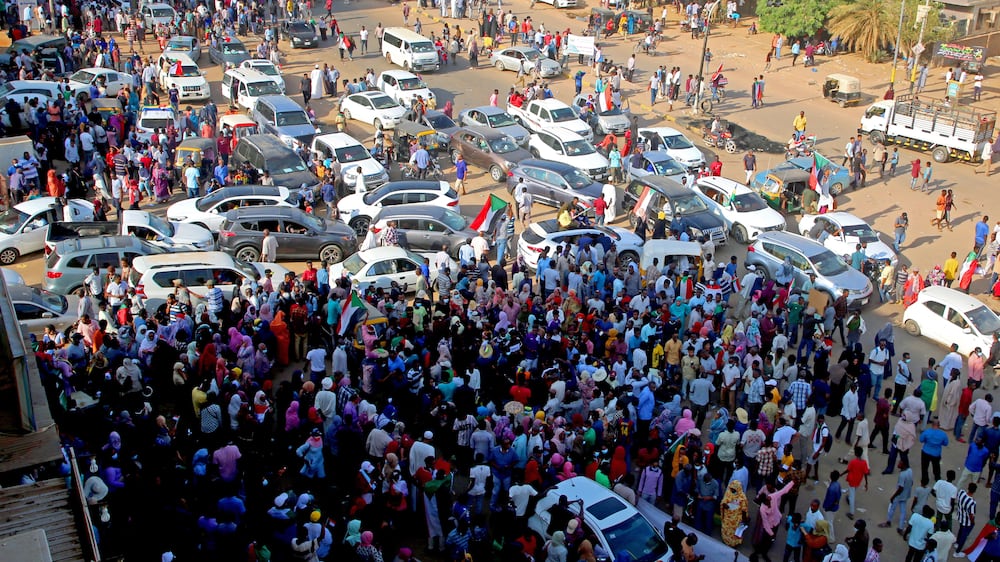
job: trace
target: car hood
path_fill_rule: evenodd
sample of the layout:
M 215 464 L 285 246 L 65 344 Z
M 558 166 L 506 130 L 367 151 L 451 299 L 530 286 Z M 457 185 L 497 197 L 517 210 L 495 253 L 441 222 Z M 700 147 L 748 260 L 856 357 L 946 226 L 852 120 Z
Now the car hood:
M 173 222 L 189 219 L 194 216 L 203 213 L 195 207 L 197 199 L 183 199 L 171 205 L 167 210 L 167 219 Z
M 554 127 L 558 127 L 575 132 L 585 137 L 588 134 L 593 134 L 588 124 L 577 118 L 572 120 L 550 124 Z
M 836 275 L 827 277 L 828 280 L 835 285 L 838 290 L 843 289 L 847 289 L 853 292 L 869 292 L 871 288 L 870 280 L 863 273 L 848 266 L 844 271 Z
M 359 209 L 368 207 L 369 206 L 365 203 L 361 194 L 352 193 L 342 198 L 336 203 L 338 210 L 342 213 L 350 213 Z
M 783 215 L 771 208 L 767 208 L 750 212 L 738 213 L 733 220 L 762 230 L 766 230 L 780 226 L 783 228 L 787 223 Z
M 197 225 L 175 221 L 171 223 L 174 228 L 174 234 L 170 239 L 176 244 L 188 244 L 196 246 L 203 249 L 211 246 L 214 241 L 213 234 L 208 230 Z
M 595 182 L 574 192 L 578 196 L 587 203 L 590 204 L 595 199 L 603 195 L 603 184 Z
M 515 141 L 519 144 L 526 142 L 529 136 L 529 131 L 521 125 L 515 124 L 513 125 L 496 128 L 496 130 L 500 131 L 515 139 Z
M 356 172 L 356 168 L 360 166 L 362 169 L 362 174 L 368 176 L 385 173 L 385 168 L 373 158 L 368 159 L 347 164 L 342 164 L 344 173 L 351 172 L 352 174 Z
M 532 154 L 527 149 L 519 148 L 517 150 L 507 153 L 502 154 L 494 153 L 490 153 L 498 159 L 515 163 L 515 164 L 527 159 L 533 158 Z
M 549 71 L 557 71 L 561 69 L 561 65 L 557 62 L 546 57 L 541 59 L 540 58 L 541 69 Z
M 356 239 L 356 234 L 354 229 L 342 222 L 331 220 L 327 220 L 325 224 L 325 232 L 332 235 L 343 236 L 348 236 Z
M 724 228 L 725 224 L 722 219 L 711 212 L 706 211 L 682 216 L 683 220 L 690 226 L 701 230 L 705 230 L 715 228 Z M 678 220 L 676 217 L 674 220 Z
M 704 163 L 704 157 L 701 151 L 695 147 L 690 148 L 682 149 L 666 149 L 667 153 L 676 160 L 688 165 Z
M 610 226 L 609 229 L 618 235 L 620 239 L 617 243 L 618 247 L 631 246 L 642 246 L 644 242 L 642 238 L 630 230 L 622 227 Z
M 276 186 L 282 186 L 294 190 L 301 188 L 302 184 L 306 184 L 309 188 L 319 184 L 319 179 L 312 172 L 306 171 L 297 171 L 289 173 L 276 173 L 272 174 Z
M 207 87 L 208 83 L 205 77 L 201 76 L 193 77 L 189 77 L 167 76 L 166 80 L 168 84 L 175 84 L 179 86 L 202 86 Z
M 241 63 L 246 60 L 250 60 L 249 54 L 245 53 L 221 53 L 221 58 L 227 62 L 238 66 Z
M 308 30 L 297 30 L 288 32 L 291 37 L 301 39 L 308 39 L 310 40 L 317 35 L 313 32 Z
M 895 262 L 897 258 L 895 253 L 889 245 L 883 242 L 880 241 L 867 244 L 865 254 L 869 258 L 881 260 L 888 259 Z
M 249 264 L 260 274 L 261 278 L 265 278 L 265 270 L 271 270 L 275 279 L 284 279 L 285 274 L 290 272 L 290 270 L 276 263 L 264 262 L 253 262 Z
M 598 121 L 607 127 L 614 128 L 622 128 L 620 127 L 628 128 L 630 123 L 628 118 L 625 114 L 609 115 L 603 115 L 597 114 Z

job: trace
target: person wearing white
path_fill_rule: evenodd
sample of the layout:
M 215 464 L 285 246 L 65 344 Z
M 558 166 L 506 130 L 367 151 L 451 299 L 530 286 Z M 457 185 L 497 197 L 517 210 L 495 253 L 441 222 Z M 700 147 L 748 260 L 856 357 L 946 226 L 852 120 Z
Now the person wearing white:
M 324 83 L 323 76 L 323 71 L 317 63 L 310 75 L 311 83 L 311 97 L 314 99 L 318 99 L 323 97 L 323 87 Z
M 362 172 L 362 168 L 359 166 L 357 170 L 357 178 L 355 188 L 355 194 L 361 195 L 366 193 L 367 190 L 365 182 L 364 175 Z
M 617 216 L 616 205 L 617 200 L 616 195 L 616 190 L 615 186 L 609 183 L 605 183 L 602 189 L 602 196 L 606 203 L 607 204 L 606 217 L 613 220 Z
M 272 262 L 276 261 L 276 255 L 278 244 L 276 237 L 274 237 L 268 229 L 265 228 L 260 257 L 260 262 Z
M 490 248 L 489 242 L 485 239 L 485 231 L 481 231 L 471 240 L 471 244 L 474 251 L 474 256 L 477 260 L 481 260 L 482 256 L 488 256 Z

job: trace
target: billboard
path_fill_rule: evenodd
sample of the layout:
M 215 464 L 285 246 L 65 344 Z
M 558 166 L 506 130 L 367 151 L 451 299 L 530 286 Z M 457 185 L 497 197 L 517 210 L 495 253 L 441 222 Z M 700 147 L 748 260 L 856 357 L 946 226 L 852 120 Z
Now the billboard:
M 946 58 L 966 62 L 983 62 L 985 58 L 985 48 L 976 46 L 967 46 L 957 43 L 942 43 L 937 47 L 936 55 Z

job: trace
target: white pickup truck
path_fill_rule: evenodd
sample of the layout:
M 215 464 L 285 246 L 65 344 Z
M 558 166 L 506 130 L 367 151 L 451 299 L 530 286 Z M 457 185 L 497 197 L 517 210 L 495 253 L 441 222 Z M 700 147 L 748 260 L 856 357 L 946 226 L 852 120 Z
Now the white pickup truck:
M 213 234 L 208 230 L 198 225 L 167 221 L 146 211 L 123 210 L 121 221 L 94 222 L 92 217 L 82 221 L 55 222 L 51 224 L 44 239 L 47 253 L 55 248 L 56 243 L 72 238 L 108 235 L 119 235 L 134 236 L 171 251 L 204 251 L 215 250 L 216 245 Z
M 568 105 L 556 99 L 550 98 L 541 100 L 532 100 L 519 107 L 508 103 L 507 112 L 521 125 L 533 132 L 543 131 L 555 127 L 559 127 L 575 132 L 589 141 L 593 141 L 593 131 L 589 124 L 580 119 L 576 111 Z
M 873 143 L 895 144 L 919 151 L 930 151 L 935 162 L 942 163 L 955 159 L 970 162 L 980 161 L 984 143 L 990 142 L 995 128 L 997 115 L 995 111 L 988 111 L 972 107 L 947 107 L 940 102 L 920 100 L 910 95 L 901 95 L 892 100 L 881 100 L 871 105 L 865 112 L 858 130 L 858 134 L 867 134 Z

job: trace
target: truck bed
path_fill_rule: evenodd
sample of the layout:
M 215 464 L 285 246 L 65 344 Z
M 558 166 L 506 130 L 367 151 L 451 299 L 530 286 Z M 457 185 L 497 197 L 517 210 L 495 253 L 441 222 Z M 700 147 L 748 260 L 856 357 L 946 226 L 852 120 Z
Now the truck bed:
M 46 238 L 46 245 L 50 247 L 61 241 L 79 237 L 89 237 L 105 235 L 115 235 L 119 233 L 120 225 L 116 222 L 109 221 L 105 222 L 55 222 L 50 225 Z
M 900 96 L 897 100 L 892 118 L 893 125 L 914 131 L 917 135 L 913 138 L 922 138 L 928 135 L 941 137 L 942 141 L 950 139 L 973 144 L 990 141 L 996 122 L 996 112 L 982 110 L 972 107 L 948 107 L 936 102 L 920 100 L 910 96 Z

